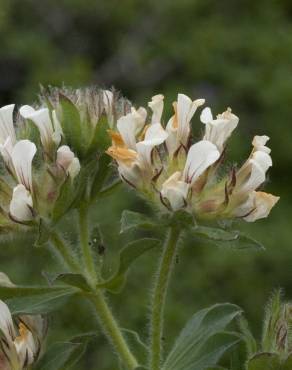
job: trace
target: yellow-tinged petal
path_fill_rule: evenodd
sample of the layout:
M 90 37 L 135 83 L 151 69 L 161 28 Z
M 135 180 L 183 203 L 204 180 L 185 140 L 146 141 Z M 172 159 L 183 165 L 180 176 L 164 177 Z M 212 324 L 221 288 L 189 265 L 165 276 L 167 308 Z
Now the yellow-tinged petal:
M 112 146 L 107 149 L 106 153 L 119 162 L 128 166 L 131 166 L 136 159 L 137 157 L 137 152 L 133 150 L 125 148 L 113 146 Z

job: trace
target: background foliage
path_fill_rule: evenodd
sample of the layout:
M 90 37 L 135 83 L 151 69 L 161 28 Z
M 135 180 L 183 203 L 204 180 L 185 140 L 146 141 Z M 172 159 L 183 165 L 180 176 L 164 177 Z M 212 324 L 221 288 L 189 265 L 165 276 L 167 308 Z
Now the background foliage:
M 271 290 L 280 286 L 285 289 L 287 297 L 292 298 L 292 241 L 291 214 L 292 108 L 292 5 L 290 1 L 262 0 L 215 1 L 207 0 L 154 1 L 114 0 L 0 0 L 0 104 L 29 103 L 35 100 L 39 84 L 66 85 L 78 86 L 96 83 L 106 87 L 114 86 L 136 102 L 145 104 L 151 96 L 159 92 L 166 94 L 167 112 L 171 109 L 170 103 L 178 92 L 183 92 L 195 98 L 205 97 L 216 113 L 221 112 L 229 105 L 240 118 L 240 125 L 229 146 L 230 160 L 239 162 L 248 155 L 253 134 L 266 134 L 270 136 L 274 163 L 266 189 L 282 197 L 269 219 L 241 227 L 266 245 L 266 252 L 229 251 L 198 244 L 188 238 L 179 258 L 169 300 L 167 319 L 166 345 L 170 345 L 173 337 L 193 312 L 216 302 L 230 301 L 239 305 L 246 311 L 254 329 L 259 334 L 264 305 Z M 132 271 L 123 296 L 113 296 L 113 304 L 123 325 L 145 333 L 150 282 L 149 277 L 154 267 L 158 252 L 154 251 L 141 258 Z M 8 273 L 14 282 L 33 283 L 39 280 L 41 271 L 52 269 L 55 262 L 45 249 L 32 249 L 29 235 L 16 241 L 1 241 L 0 269 Z M 97 205 L 92 216 L 93 222 L 101 222 L 105 236 L 106 258 L 110 259 L 114 251 L 120 248 L 126 237 L 118 236 L 120 211 L 125 208 L 150 212 L 146 204 L 122 188 L 117 194 Z M 63 339 L 81 330 L 92 330 L 96 325 L 95 320 L 87 313 L 88 307 L 74 300 L 58 315 L 51 315 L 52 332 L 50 340 Z M 101 335 L 92 343 L 85 358 L 78 368 L 115 370 L 110 351 Z M 202 125 L 194 119 L 194 136 L 201 137 Z M 71 218 L 65 228 L 71 238 Z

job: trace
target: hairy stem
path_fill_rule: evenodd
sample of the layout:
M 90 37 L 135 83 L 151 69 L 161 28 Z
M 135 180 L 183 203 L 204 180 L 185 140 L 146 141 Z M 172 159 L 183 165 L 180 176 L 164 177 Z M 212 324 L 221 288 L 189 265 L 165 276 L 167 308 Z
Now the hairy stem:
M 93 303 L 95 307 L 98 317 L 99 321 L 104 333 L 112 344 L 121 361 L 126 365 L 127 369 L 131 370 L 135 369 L 138 365 L 137 361 L 131 352 L 121 331 L 105 299 L 104 295 L 101 291 L 97 291 L 95 294 L 90 296 L 90 299 Z
M 79 267 L 74 257 L 71 249 L 70 248 L 58 234 L 57 232 L 51 232 L 50 236 L 50 240 L 52 244 L 55 249 L 59 254 L 60 255 L 67 266 L 71 271 L 79 271 Z
M 165 303 L 167 295 L 167 291 L 174 261 L 180 233 L 180 229 L 176 227 L 172 227 L 169 231 L 159 265 L 153 293 L 152 307 L 150 327 L 150 357 L 149 366 L 150 370 L 160 370 L 162 355 L 162 348 L 163 326 L 164 313 Z
M 79 210 L 79 221 L 80 237 L 80 241 L 83 258 L 84 264 L 86 271 L 88 280 L 93 287 L 97 284 L 97 277 L 94 260 L 92 253 L 92 250 L 90 244 L 89 235 L 88 214 L 88 210 L 87 206 L 82 206 Z

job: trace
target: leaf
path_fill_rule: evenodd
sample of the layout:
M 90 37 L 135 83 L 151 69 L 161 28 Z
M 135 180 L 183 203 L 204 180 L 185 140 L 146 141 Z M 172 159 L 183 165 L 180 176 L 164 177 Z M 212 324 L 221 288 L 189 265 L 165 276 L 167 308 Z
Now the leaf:
M 247 321 L 244 317 L 240 317 L 239 322 L 240 332 L 241 330 L 243 340 L 245 344 L 248 357 L 250 357 L 254 355 L 257 351 L 257 344 L 256 340 L 251 332 Z
M 59 273 L 51 275 L 51 276 L 46 273 L 45 272 L 46 277 L 50 280 L 51 283 L 59 282 L 72 286 L 76 287 L 84 291 L 91 291 L 91 289 L 83 275 L 76 273 L 70 273 L 64 272 L 66 273 Z
M 59 194 L 54 206 L 51 217 L 55 222 L 59 220 L 66 212 L 69 209 L 72 204 L 74 200 L 76 195 L 74 189 L 72 179 L 68 176 L 67 176 L 64 182 L 61 186 L 59 190 Z
M 106 154 L 102 154 L 98 159 L 99 160 L 95 163 L 98 164 L 97 169 L 93 178 L 92 184 L 91 187 L 91 198 L 94 199 L 98 196 L 107 178 L 109 170 L 109 166 L 111 162 L 111 158 Z
M 121 221 L 121 228 L 120 233 L 124 233 L 133 229 L 137 228 L 150 229 L 158 226 L 154 222 L 149 218 L 141 213 L 129 211 L 130 210 L 126 210 L 122 212 Z
M 233 249 L 244 249 L 265 250 L 264 246 L 259 242 L 252 238 L 244 234 L 239 231 L 228 231 L 223 229 L 206 227 L 202 226 L 197 227 L 192 229 L 192 234 L 198 237 L 203 240 L 207 241 L 208 243 L 216 245 L 218 247 L 223 247 Z
M 141 339 L 138 333 L 132 330 L 131 330 L 123 328 L 121 329 L 125 336 L 130 347 L 134 354 L 137 359 L 139 359 L 139 367 L 134 369 L 144 369 L 144 367 L 142 367 L 142 364 L 146 364 L 149 351 L 148 347 Z
M 41 286 L 35 287 L 30 287 L 18 286 L 8 287 L 0 286 L 0 299 L 6 300 L 8 305 L 10 309 L 13 314 L 33 314 L 46 313 L 54 310 L 58 308 L 65 303 L 66 300 L 77 292 L 76 289 L 69 287 L 45 287 Z
M 238 239 L 239 235 L 240 234 L 236 231 L 227 231 L 223 229 L 219 228 L 215 228 L 202 226 L 197 226 L 197 227 L 193 229 L 194 234 L 199 235 L 197 236 L 205 237 L 209 239 L 223 241 L 232 241 Z
M 39 247 L 43 246 L 45 244 L 49 241 L 50 235 L 50 231 L 48 227 L 43 219 L 41 219 L 39 220 L 38 229 L 38 234 L 36 239 L 34 243 L 34 246 Z
M 253 358 L 249 360 L 247 366 L 247 370 L 283 370 L 285 369 L 281 367 L 280 362 L 279 356 L 277 354 L 269 353 L 258 353 L 260 354 L 256 354 Z
M 84 353 L 89 339 L 84 336 L 85 340 L 78 342 L 58 342 L 53 344 L 46 352 L 37 365 L 37 369 L 42 370 L 66 370 L 70 368 L 77 363 Z M 79 337 L 80 339 L 83 337 Z
M 184 210 L 180 210 L 175 212 L 169 217 L 168 215 L 168 219 L 166 222 L 166 226 L 179 226 L 183 229 L 187 229 L 190 227 L 194 226 L 195 223 L 193 215 L 188 212 Z
M 92 136 L 92 140 L 87 154 L 90 154 L 95 151 L 104 152 L 111 144 L 111 139 L 109 134 L 108 131 L 110 129 L 107 118 L 108 117 L 102 116 L 96 125 L 95 130 Z
M 67 143 L 71 149 L 78 157 L 82 157 L 82 153 L 84 152 L 84 142 L 82 132 L 82 128 L 80 116 L 78 109 L 72 101 L 64 95 L 60 93 L 59 96 L 60 103 L 62 110 L 62 116 L 60 121 L 65 138 Z
M 226 303 L 227 304 L 218 304 L 202 310 L 197 313 L 189 320 L 177 339 L 161 370 L 201 370 L 207 367 L 215 366 L 220 358 L 224 353 L 228 349 L 239 341 L 239 337 L 237 334 L 224 331 L 227 325 L 242 312 L 238 306 Z
M 108 280 L 97 285 L 98 288 L 104 288 L 114 293 L 119 293 L 124 285 L 126 279 L 126 275 L 130 266 L 134 263 L 136 259 L 146 252 L 161 245 L 161 243 L 159 240 L 151 238 L 144 238 L 131 242 L 125 247 L 120 251 L 119 258 L 119 264 L 116 273 L 110 278 Z

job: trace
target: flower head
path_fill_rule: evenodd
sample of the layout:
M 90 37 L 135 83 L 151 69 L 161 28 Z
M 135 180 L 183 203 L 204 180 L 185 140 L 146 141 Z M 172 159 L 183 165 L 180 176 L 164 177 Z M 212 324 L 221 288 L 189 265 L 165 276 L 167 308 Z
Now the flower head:
M 1 369 L 10 370 L 19 370 L 26 369 L 36 362 L 40 355 L 46 334 L 47 328 L 46 320 L 42 316 L 38 315 L 33 316 L 29 315 L 23 315 L 13 318 L 7 305 L 0 299 L 0 361 Z M 14 286 L 5 274 L 1 273 L 1 282 L 6 286 Z
M 222 175 L 223 154 L 229 138 L 237 126 L 239 121 L 238 117 L 229 108 L 214 119 L 210 108 L 203 109 L 200 118 L 205 127 L 205 131 L 201 140 L 194 143 L 191 136 L 191 121 L 197 109 L 204 104 L 204 99 L 192 100 L 184 94 L 178 94 L 177 101 L 173 103 L 174 114 L 169 120 L 165 128 L 162 121 L 163 109 L 163 95 L 155 95 L 148 104 L 152 112 L 152 117 L 148 120 L 145 108 L 132 108 L 131 112 L 119 119 L 117 123 L 117 131 L 111 131 L 112 145 L 106 152 L 116 160 L 121 178 L 128 184 L 135 188 L 147 198 L 159 205 L 161 209 L 167 212 L 184 209 L 193 214 L 198 218 L 215 219 L 242 218 L 249 222 L 266 217 L 279 198 L 256 190 L 265 182 L 267 171 L 272 164 L 270 150 L 266 145 L 269 138 L 265 136 L 256 136 L 253 140 L 253 149 L 249 158 L 237 171 L 234 167 L 228 174 Z

